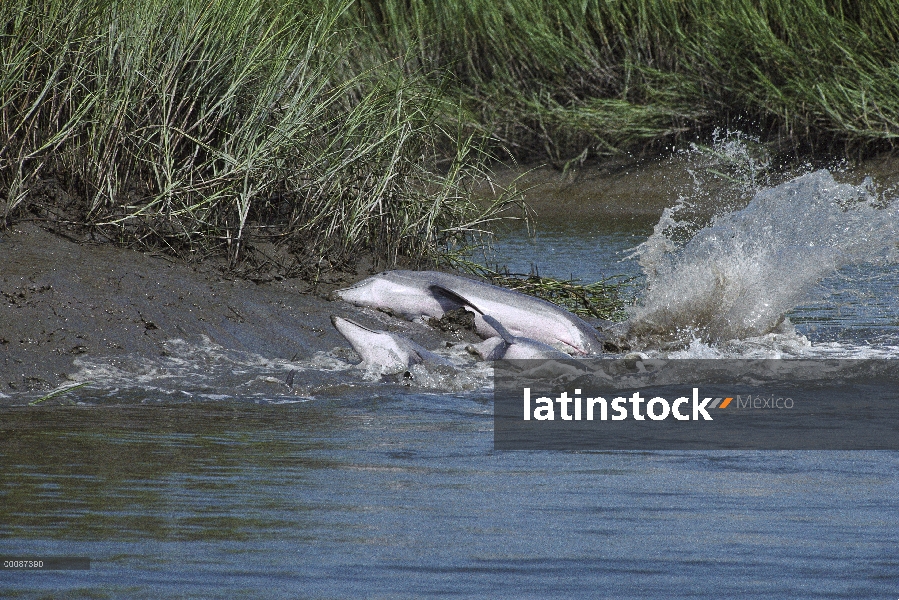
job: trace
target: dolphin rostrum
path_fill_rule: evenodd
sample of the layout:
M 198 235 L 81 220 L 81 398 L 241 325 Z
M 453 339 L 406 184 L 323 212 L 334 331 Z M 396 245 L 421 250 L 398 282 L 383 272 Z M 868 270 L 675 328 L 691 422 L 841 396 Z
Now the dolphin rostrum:
M 515 337 L 529 338 L 573 354 L 602 354 L 602 340 L 597 330 L 581 318 L 550 302 L 497 286 L 460 276 L 434 271 L 410 271 L 398 270 L 385 272 L 368 278 L 348 288 L 335 291 L 332 295 L 356 305 L 380 309 L 410 320 L 422 317 L 442 317 L 445 312 L 467 304 L 478 308 L 474 326 L 482 337 L 496 337 L 499 333 L 484 320 L 484 315 L 491 315 Z
M 472 344 L 466 347 L 468 351 L 477 355 L 484 360 L 546 359 L 570 359 L 570 356 L 546 344 L 532 339 L 514 336 L 490 315 L 483 315 L 484 320 L 499 333 L 499 337 L 492 337 L 478 344 Z
M 424 348 L 406 337 L 389 332 L 372 330 L 348 319 L 332 315 L 331 320 L 334 326 L 362 358 L 361 367 L 370 372 L 382 375 L 392 375 L 408 370 L 413 364 L 430 363 L 453 367 L 450 361 Z

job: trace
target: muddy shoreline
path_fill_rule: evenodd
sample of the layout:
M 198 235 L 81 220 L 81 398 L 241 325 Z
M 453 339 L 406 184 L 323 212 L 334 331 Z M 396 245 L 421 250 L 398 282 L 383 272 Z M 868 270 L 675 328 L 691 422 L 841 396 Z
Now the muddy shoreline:
M 434 347 L 446 341 L 439 332 L 414 323 L 403 323 L 377 312 L 356 308 L 342 301 L 330 302 L 324 296 L 332 289 L 370 274 L 365 271 L 313 288 L 308 282 L 292 278 L 258 284 L 230 277 L 214 260 L 192 265 L 161 254 L 140 252 L 102 243 L 83 241 L 50 232 L 32 223 L 20 223 L 0 232 L 0 393 L 9 396 L 56 388 L 66 383 L 77 370 L 76 360 L 127 357 L 131 361 L 150 360 L 166 355 L 168 342 L 211 343 L 226 349 L 257 354 L 270 359 L 294 360 L 349 346 L 330 324 L 330 314 L 341 314 L 381 328 L 404 333 L 427 347 Z

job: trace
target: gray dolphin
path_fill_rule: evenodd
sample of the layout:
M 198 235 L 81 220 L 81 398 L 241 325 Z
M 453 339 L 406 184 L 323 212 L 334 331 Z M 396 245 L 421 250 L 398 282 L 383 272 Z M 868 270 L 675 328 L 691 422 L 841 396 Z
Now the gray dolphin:
M 483 315 L 484 320 L 499 333 L 499 336 L 490 338 L 481 343 L 468 345 L 465 349 L 477 355 L 484 360 L 500 360 L 505 359 L 509 360 L 526 359 L 571 359 L 570 355 L 564 353 L 546 344 L 532 339 L 514 336 L 509 332 L 498 322 L 489 315 Z
M 354 304 L 383 310 L 410 320 L 422 317 L 442 317 L 445 312 L 468 304 L 479 308 L 474 322 L 478 333 L 483 337 L 496 337 L 499 333 L 484 320 L 483 315 L 491 315 L 515 337 L 529 338 L 575 354 L 602 354 L 602 340 L 597 330 L 581 318 L 552 303 L 511 290 L 465 277 L 434 271 L 408 271 L 398 270 L 385 272 L 368 278 L 348 288 L 336 291 L 331 295 Z
M 362 358 L 360 366 L 368 371 L 383 375 L 392 375 L 408 370 L 413 364 L 430 363 L 453 367 L 450 361 L 426 349 L 404 336 L 384 331 L 373 330 L 351 320 L 332 315 L 331 320 L 334 326 Z

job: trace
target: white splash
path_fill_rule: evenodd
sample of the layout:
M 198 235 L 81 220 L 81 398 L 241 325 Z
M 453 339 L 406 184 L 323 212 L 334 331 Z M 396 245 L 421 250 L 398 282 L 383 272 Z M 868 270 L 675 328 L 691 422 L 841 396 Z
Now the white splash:
M 627 333 L 634 347 L 681 347 L 692 343 L 717 344 L 731 340 L 757 339 L 775 333 L 789 337 L 793 327 L 784 327 L 784 314 L 809 298 L 819 281 L 848 264 L 884 264 L 898 261 L 899 223 L 896 204 L 873 193 L 870 180 L 860 185 L 838 183 L 829 171 L 821 170 L 795 178 L 789 182 L 757 192 L 745 208 L 719 216 L 680 248 L 666 233 L 682 225 L 675 218 L 678 208 L 667 210 L 650 238 L 635 251 L 648 280 L 641 304 L 632 309 Z M 787 346 L 803 346 L 808 341 L 792 340 Z
M 310 356 L 291 360 L 267 357 L 254 353 L 225 348 L 205 337 L 192 341 L 172 339 L 165 342 L 165 352 L 160 357 L 131 355 L 108 357 L 81 356 L 74 362 L 79 371 L 70 376 L 73 382 L 90 382 L 90 388 L 101 390 L 135 390 L 160 396 L 220 400 L 231 398 L 260 397 L 274 402 L 295 401 L 345 387 L 348 380 L 363 380 L 379 387 L 384 381 L 380 374 L 367 374 L 358 370 L 358 355 L 345 348 L 335 348 L 330 352 L 316 352 Z M 458 344 L 452 348 L 439 349 L 438 353 L 449 359 L 455 367 L 416 365 L 405 378 L 401 375 L 393 382 L 415 388 L 448 391 L 477 390 L 489 385 L 491 373 L 482 368 L 469 368 L 474 359 L 464 351 L 464 345 Z

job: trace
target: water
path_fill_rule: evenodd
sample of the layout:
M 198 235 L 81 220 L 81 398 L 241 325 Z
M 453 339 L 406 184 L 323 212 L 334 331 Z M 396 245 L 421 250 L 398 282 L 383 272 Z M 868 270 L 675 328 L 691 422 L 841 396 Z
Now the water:
M 100 385 L 78 391 L 78 404 L 0 409 L 0 553 L 91 557 L 91 571 L 0 573 L 0 595 L 7 597 L 313 597 L 411 598 L 424 596 L 541 598 L 782 597 L 890 598 L 899 594 L 899 459 L 895 452 L 497 452 L 492 449 L 492 404 L 487 370 L 473 370 L 462 391 L 438 392 L 364 380 L 338 355 L 320 355 L 293 362 L 174 342 L 170 353 L 153 364 L 81 364 Z M 871 207 L 862 187 L 836 188 L 851 197 L 844 212 L 821 211 L 845 225 L 862 216 L 865 244 L 832 243 L 800 265 L 765 273 L 766 257 L 784 255 L 766 241 L 750 252 L 717 246 L 722 232 L 746 224 L 758 186 L 734 194 L 743 204 L 710 216 L 687 235 L 673 234 L 686 208 L 660 224 L 660 215 L 615 215 L 572 221 L 547 216 L 536 240 L 513 230 L 496 248 L 511 269 L 585 278 L 644 273 L 632 323 L 653 323 L 630 335 L 635 340 L 662 340 L 643 351 L 671 356 L 899 356 L 899 276 L 893 263 L 895 215 Z M 695 285 L 703 280 L 703 251 L 733 273 L 757 273 L 790 321 L 760 310 L 750 296 L 725 286 L 719 297 L 741 299 L 724 306 L 734 318 L 717 323 L 699 295 L 678 294 L 676 307 L 663 295 L 687 268 Z M 286 394 L 281 383 L 290 369 L 315 382 L 314 393 Z M 823 236 L 806 209 L 792 234 Z M 656 253 L 643 251 L 643 266 L 625 257 L 647 240 Z M 675 326 L 658 328 L 660 308 L 667 305 Z M 767 207 L 752 223 L 790 216 Z M 820 171 L 803 190 L 833 186 Z M 749 314 L 751 327 L 727 331 Z
M 899 458 L 895 453 L 811 452 L 621 453 L 493 452 L 490 397 L 394 394 L 273 406 L 233 403 L 156 407 L 72 408 L 7 415 L 3 464 L 2 551 L 91 556 L 90 572 L 4 573 L 0 588 L 71 596 L 152 598 L 177 597 L 597 597 L 887 597 L 895 593 Z

